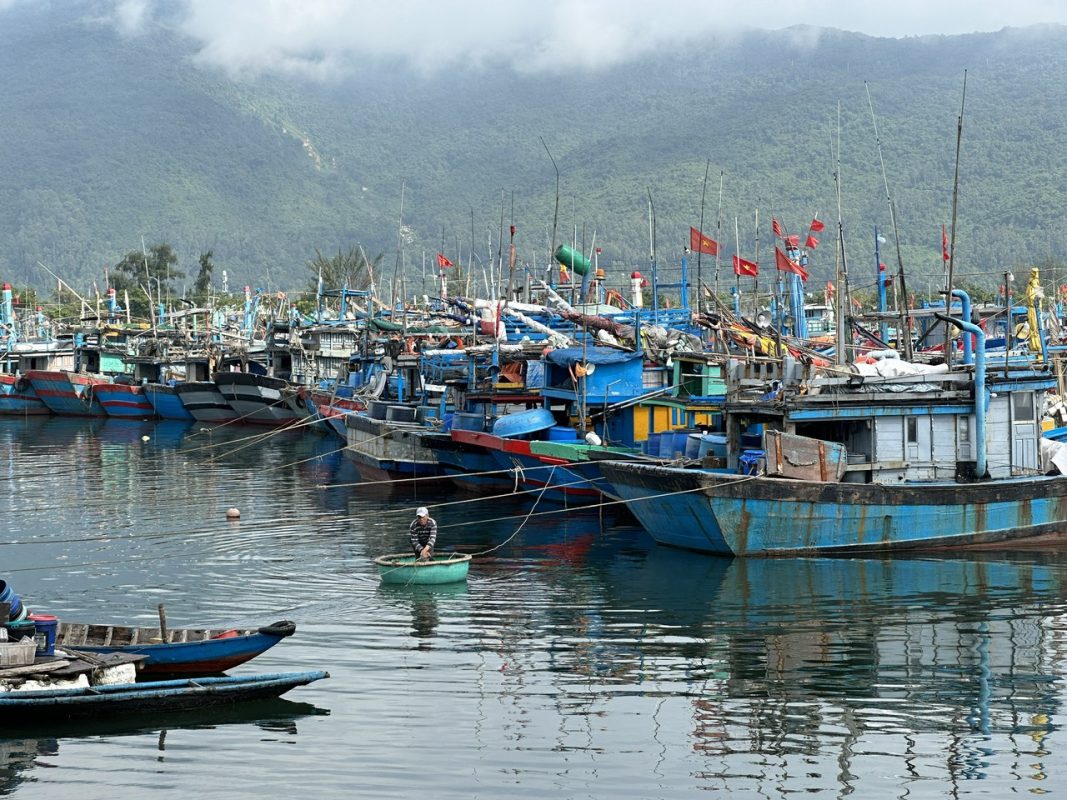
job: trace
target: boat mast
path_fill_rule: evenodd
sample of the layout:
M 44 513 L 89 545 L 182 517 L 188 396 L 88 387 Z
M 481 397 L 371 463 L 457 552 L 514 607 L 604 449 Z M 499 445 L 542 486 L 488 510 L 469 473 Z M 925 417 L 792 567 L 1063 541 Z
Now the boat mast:
M 890 218 L 893 229 L 898 267 L 898 285 L 895 292 L 899 315 L 897 338 L 898 350 L 902 340 L 905 360 L 911 361 L 913 354 L 913 350 L 911 338 L 910 321 L 908 317 L 906 279 L 900 244 L 900 239 L 896 220 L 895 203 L 890 193 L 878 129 L 868 84 L 865 80 L 865 88 L 874 128 L 877 150 L 881 168 L 887 203 L 889 207 Z
M 954 269 L 954 246 L 956 230 L 959 178 L 959 166 L 966 87 L 967 71 L 964 70 L 963 86 L 960 113 L 957 120 L 957 135 L 953 189 L 951 220 L 951 231 L 949 249 L 948 269 L 946 281 L 946 314 L 951 316 Z M 945 357 L 945 364 L 951 368 L 954 348 L 950 347 L 950 333 L 946 328 Z M 1010 312 L 1008 320 L 1010 326 Z M 972 320 L 964 320 L 968 323 Z
M 838 214 L 838 257 L 836 305 L 835 311 L 836 323 L 835 363 L 839 365 L 844 365 L 851 361 L 850 345 L 851 321 L 847 266 L 843 228 L 840 177 L 840 102 L 838 108 L 837 150 L 835 159 L 833 144 L 833 137 L 831 133 L 831 160 L 834 165 L 833 174 L 837 200 Z M 849 313 L 847 320 L 845 313 Z

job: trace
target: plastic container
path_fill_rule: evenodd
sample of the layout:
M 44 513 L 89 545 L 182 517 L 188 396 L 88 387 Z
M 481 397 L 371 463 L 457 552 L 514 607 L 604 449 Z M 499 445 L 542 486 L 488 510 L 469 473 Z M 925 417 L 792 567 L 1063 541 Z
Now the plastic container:
M 703 458 L 706 456 L 710 456 L 718 458 L 725 458 L 727 447 L 725 435 L 717 434 L 705 434 L 700 437 L 700 447 L 697 458 Z
M 19 618 L 23 608 L 20 598 L 9 585 L 4 581 L 0 579 L 0 602 L 6 602 L 10 603 L 10 608 L 9 615 L 12 620 Z
M 573 428 L 565 426 L 553 426 L 547 430 L 547 439 L 550 441 L 568 441 L 573 442 L 578 440 L 578 436 L 577 431 Z
M 18 621 L 11 621 L 5 626 L 8 632 L 9 641 L 17 642 L 25 637 L 34 638 L 36 634 L 35 623 L 31 620 L 26 619 Z
M 0 667 L 12 667 L 29 665 L 34 662 L 36 651 L 36 643 L 32 640 L 24 641 L 0 643 Z
M 56 616 L 43 614 L 30 614 L 27 620 L 33 622 L 35 630 L 34 636 L 36 643 L 36 656 L 54 656 L 58 620 Z
M 661 434 L 659 433 L 650 433 L 644 444 L 644 452 L 646 455 L 658 457 L 659 453 Z

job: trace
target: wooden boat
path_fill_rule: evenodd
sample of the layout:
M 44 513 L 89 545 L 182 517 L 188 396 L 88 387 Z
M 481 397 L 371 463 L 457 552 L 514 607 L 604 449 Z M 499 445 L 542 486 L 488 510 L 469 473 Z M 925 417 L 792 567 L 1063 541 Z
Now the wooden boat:
M 415 584 L 422 585 L 454 583 L 466 580 L 471 559 L 469 554 L 455 553 L 436 555 L 431 559 L 423 561 L 418 559 L 411 553 L 382 555 L 374 560 L 379 569 L 379 575 L 382 582 L 392 584 Z
M 1057 384 L 1046 364 L 989 368 L 984 355 L 984 332 L 967 321 L 952 322 L 976 337 L 975 360 L 956 367 L 912 365 L 892 358 L 798 381 L 784 369 L 783 394 L 766 401 L 764 379 L 748 375 L 740 363 L 735 370 L 737 390 L 726 407 L 728 450 L 726 467 L 691 469 L 618 461 L 601 462 L 601 470 L 618 495 L 658 543 L 721 555 L 844 555 L 956 548 L 998 548 L 1062 544 L 1067 530 L 1067 476 L 1056 469 L 1053 449 L 1067 446 L 1041 437 L 1038 422 L 1044 395 Z M 761 430 L 762 449 L 745 448 L 746 431 Z
M 107 383 L 97 384 L 93 389 L 95 395 L 108 416 L 131 419 L 149 419 L 155 417 L 156 413 L 148 398 L 143 386 L 122 382 Z
M 104 377 L 61 370 L 28 370 L 24 375 L 30 382 L 35 393 L 52 412 L 59 415 L 76 416 L 105 416 L 106 412 L 95 395 L 93 389 L 96 385 L 108 382 Z
M 217 629 L 172 629 L 167 631 L 166 642 L 162 641 L 159 627 L 133 627 L 60 622 L 57 633 L 56 646 L 73 653 L 125 653 L 140 654 L 147 657 L 141 671 L 146 674 L 187 675 L 209 675 L 221 673 L 260 655 L 283 639 L 294 634 L 297 626 L 291 621 L 281 621 L 253 630 Z
M 37 725 L 43 720 L 66 720 L 100 716 L 113 717 L 120 714 L 151 714 L 207 708 L 244 701 L 276 697 L 298 686 L 305 685 L 330 676 L 324 670 L 244 676 L 213 677 L 24 691 L 0 692 L 0 711 L 7 725 Z
M 242 422 L 276 426 L 290 425 L 298 422 L 297 405 L 292 394 L 286 392 L 290 385 L 282 379 L 250 373 L 236 372 L 215 372 L 213 380 L 220 393 Z

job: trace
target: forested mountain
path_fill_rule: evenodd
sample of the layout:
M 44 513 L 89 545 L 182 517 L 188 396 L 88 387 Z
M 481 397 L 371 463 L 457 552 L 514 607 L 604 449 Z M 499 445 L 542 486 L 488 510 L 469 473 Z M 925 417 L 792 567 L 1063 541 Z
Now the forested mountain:
M 753 257 L 755 212 L 759 208 L 761 260 L 766 263 L 772 215 L 802 234 L 815 212 L 829 223 L 813 260 L 814 280 L 824 281 L 833 271 L 837 205 L 831 144 L 840 144 L 841 209 L 850 269 L 860 285 L 873 279 L 873 229 L 889 236 L 881 257 L 895 268 L 889 214 L 865 83 L 869 86 L 907 267 L 921 289 L 941 272 L 941 225 L 950 223 L 956 136 L 966 69 L 956 250 L 957 272 L 968 282 L 1052 257 L 1062 259 L 1067 248 L 1059 232 L 1067 207 L 1067 29 L 1052 26 L 964 36 L 885 39 L 838 31 L 796 28 L 707 41 L 595 73 L 577 69 L 554 75 L 455 69 L 426 76 L 393 64 L 368 63 L 353 79 L 322 84 L 269 77 L 234 78 L 196 62 L 196 45 L 160 22 L 138 36 L 121 37 L 87 2 L 53 6 L 17 4 L 0 13 L 0 203 L 0 280 L 47 285 L 38 261 L 82 287 L 144 242 L 171 244 L 192 284 L 198 254 L 209 249 L 232 283 L 287 289 L 307 284 L 307 260 L 358 244 L 392 270 L 400 250 L 409 273 L 419 273 L 424 255 L 443 251 L 456 261 L 495 257 L 500 226 L 514 224 L 520 260 L 544 265 L 553 229 L 558 164 L 560 193 L 557 240 L 602 247 L 601 263 L 618 278 L 649 261 L 648 198 L 654 200 L 657 259 L 675 263 L 700 217 L 705 170 L 710 166 L 702 228 L 714 236 L 723 172 L 722 252 L 733 252 L 736 216 L 744 255 Z

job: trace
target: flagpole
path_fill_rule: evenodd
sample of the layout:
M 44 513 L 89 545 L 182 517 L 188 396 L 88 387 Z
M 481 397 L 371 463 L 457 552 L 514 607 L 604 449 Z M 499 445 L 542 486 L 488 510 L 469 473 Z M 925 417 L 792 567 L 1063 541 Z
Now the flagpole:
M 754 260 L 757 265 L 759 264 L 759 244 L 760 240 L 759 217 L 759 199 L 755 211 L 755 245 Z M 759 312 L 758 283 L 758 271 L 754 277 L 753 292 L 753 304 L 752 318 L 755 319 Z
M 716 243 L 721 240 L 722 196 L 723 198 L 724 171 L 720 169 L 720 182 L 718 202 L 717 222 L 716 233 Z M 715 260 L 715 276 L 716 296 L 719 291 L 718 285 L 720 266 L 719 249 L 716 245 Z
M 702 272 L 703 230 L 704 215 L 706 191 L 708 176 L 710 169 L 710 158 L 706 163 L 706 169 L 703 184 L 700 210 L 699 233 L 701 238 L 697 250 L 697 311 L 699 314 L 702 310 L 703 289 Z
M 739 318 L 743 316 L 741 309 L 740 274 L 739 263 L 734 265 L 735 281 L 735 289 L 737 300 L 737 313 Z M 735 258 L 740 258 L 739 229 L 738 217 L 735 214 Z

